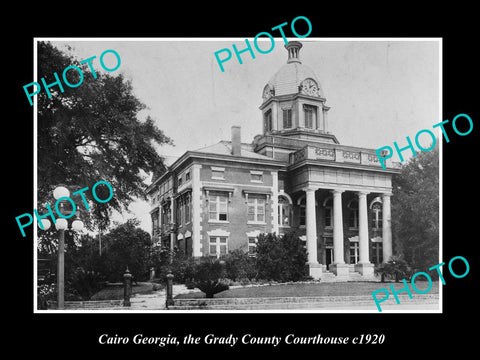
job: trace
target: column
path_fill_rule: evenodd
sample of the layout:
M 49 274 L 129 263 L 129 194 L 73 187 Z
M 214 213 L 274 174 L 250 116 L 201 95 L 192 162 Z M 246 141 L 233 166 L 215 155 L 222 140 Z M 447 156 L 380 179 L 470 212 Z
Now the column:
M 348 277 L 348 265 L 345 264 L 344 259 L 344 245 L 343 222 L 342 195 L 343 190 L 332 190 L 333 198 L 333 235 L 334 257 L 334 263 L 330 266 L 330 270 L 337 276 Z
M 278 104 L 274 102 L 272 108 L 272 114 L 271 112 L 272 119 L 272 131 L 277 131 L 279 127 L 278 126 L 278 121 L 279 123 L 278 117 L 278 113 L 277 108 Z
M 367 276 L 373 276 L 373 265 L 369 261 L 369 244 L 368 223 L 367 200 L 367 192 L 358 192 L 359 202 L 359 263 L 355 265 L 355 271 L 357 271 L 361 274 Z
M 324 131 L 327 132 L 328 132 L 328 109 L 329 111 L 330 107 L 324 105 L 322 111 L 323 109 L 324 126 Z
M 310 187 L 305 189 L 306 195 L 306 229 L 307 247 L 308 255 L 309 271 L 310 275 L 315 279 L 320 279 L 322 272 L 322 266 L 318 263 L 317 252 L 317 229 L 316 220 L 315 197 L 315 193 L 316 189 Z
M 382 194 L 382 222 L 383 254 L 383 263 L 387 263 L 392 255 L 392 241 L 391 218 L 391 204 L 390 202 L 391 194 Z
M 278 236 L 279 232 L 278 210 L 278 172 L 276 171 L 271 171 L 272 179 L 272 189 L 271 187 L 272 193 L 271 205 L 272 213 L 272 232 L 276 233 Z
M 333 220 L 334 224 L 333 231 L 334 258 L 334 264 L 344 264 L 343 241 L 344 236 L 343 233 L 343 225 L 342 202 L 342 190 L 333 190 Z

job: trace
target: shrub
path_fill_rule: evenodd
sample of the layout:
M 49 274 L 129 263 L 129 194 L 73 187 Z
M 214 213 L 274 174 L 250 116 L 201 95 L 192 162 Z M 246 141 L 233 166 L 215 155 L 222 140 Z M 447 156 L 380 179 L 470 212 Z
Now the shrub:
M 198 289 L 205 293 L 207 298 L 213 298 L 215 294 L 228 289 L 230 287 L 226 284 L 225 277 L 225 266 L 224 262 L 217 259 L 206 256 L 201 258 L 195 263 L 194 268 L 193 282 Z
M 37 287 L 37 309 L 42 310 L 48 309 L 49 305 L 49 302 L 56 302 L 58 294 L 57 291 L 57 283 L 50 283 L 48 284 L 42 284 Z M 76 301 L 83 300 L 78 291 L 71 286 L 70 283 L 66 283 L 64 291 L 64 301 Z
M 258 278 L 266 280 L 272 280 L 281 282 L 306 280 L 308 278 L 307 253 L 300 239 L 292 233 L 287 233 L 282 236 L 278 236 L 275 234 L 263 234 L 259 235 L 257 245 L 256 267 L 258 272 Z
M 49 284 L 43 284 L 38 286 L 37 289 L 37 307 L 39 310 L 43 310 L 48 308 L 48 302 L 51 301 L 56 301 L 56 285 L 53 283 Z
M 237 281 L 241 279 L 246 280 L 251 280 L 256 278 L 257 273 L 255 264 L 256 260 L 245 252 L 239 249 L 236 249 L 231 252 L 223 257 L 222 258 L 225 262 L 226 277 L 233 281 Z
M 410 277 L 411 271 L 408 265 L 405 260 L 404 260 L 399 256 L 392 256 L 388 262 L 380 265 L 375 268 L 375 274 L 381 276 L 381 281 L 384 282 L 386 278 L 393 279 L 397 282 L 401 279 Z
M 191 257 L 187 257 L 176 249 L 172 251 L 168 250 L 168 254 L 166 251 L 162 252 L 163 256 L 162 260 L 158 263 L 160 264 L 156 269 L 156 275 L 164 284 L 166 281 L 166 275 L 171 272 L 174 276 L 173 280 L 174 283 L 191 284 L 193 279 L 194 267 L 195 263 L 195 259 Z
M 104 287 L 105 282 L 103 277 L 97 272 L 91 271 L 87 271 L 82 268 L 77 268 L 73 273 L 68 283 L 69 287 L 73 290 L 72 292 L 80 296 L 82 300 L 89 300 L 93 294 L 94 294 Z

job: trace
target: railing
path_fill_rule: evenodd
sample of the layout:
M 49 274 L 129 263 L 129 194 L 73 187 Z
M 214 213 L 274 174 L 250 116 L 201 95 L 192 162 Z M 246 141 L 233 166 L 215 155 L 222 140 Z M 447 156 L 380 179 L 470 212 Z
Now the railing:
M 290 164 L 294 164 L 304 160 L 316 160 L 334 162 L 357 164 L 379 167 L 381 167 L 381 164 L 376 153 L 372 150 L 365 149 L 358 150 L 340 146 L 312 146 L 308 145 L 290 155 Z M 386 167 L 396 169 L 400 167 L 400 163 L 394 162 L 387 158 Z

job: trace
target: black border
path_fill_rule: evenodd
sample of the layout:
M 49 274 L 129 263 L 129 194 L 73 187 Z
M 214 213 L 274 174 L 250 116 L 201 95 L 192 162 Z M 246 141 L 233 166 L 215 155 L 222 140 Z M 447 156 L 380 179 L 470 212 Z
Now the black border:
M 54 357 L 58 348 L 63 355 L 134 355 L 147 352 L 159 355 L 169 352 L 181 353 L 190 350 L 199 355 L 204 353 L 214 357 L 222 352 L 267 351 L 277 353 L 311 351 L 321 356 L 331 352 L 337 355 L 348 349 L 354 355 L 378 356 L 435 354 L 460 345 L 465 350 L 475 343 L 474 329 L 466 326 L 477 312 L 474 295 L 478 244 L 475 231 L 478 196 L 475 173 L 477 165 L 475 146 L 478 141 L 477 111 L 474 97 L 478 92 L 474 83 L 478 78 L 475 33 L 474 7 L 423 8 L 403 2 L 375 7 L 362 3 L 354 6 L 345 4 L 336 10 L 323 3 L 308 11 L 297 10 L 292 3 L 287 9 L 285 4 L 273 3 L 267 12 L 244 4 L 202 5 L 200 10 L 189 7 L 176 11 L 157 5 L 155 9 L 145 5 L 121 10 L 94 6 L 67 8 L 44 5 L 42 9 L 17 12 L 17 30 L 6 43 L 11 55 L 2 57 L 9 76 L 6 97 L 7 116 L 4 120 L 5 134 L 15 134 L 12 142 L 5 139 L 4 146 L 8 180 L 6 219 L 11 236 L 7 237 L 8 260 L 13 260 L 11 265 L 4 267 L 4 296 L 8 307 L 3 310 L 14 317 L 8 322 L 8 344 L 23 354 L 33 349 L 43 358 L 47 353 Z M 444 119 L 451 119 L 460 112 L 470 115 L 475 125 L 472 133 L 465 137 L 451 136 L 448 145 L 444 140 L 443 173 L 443 254 L 446 261 L 459 254 L 470 262 L 470 274 L 461 280 L 445 275 L 444 314 L 53 314 L 33 314 L 32 278 L 33 260 L 30 233 L 25 239 L 19 236 L 14 217 L 31 209 L 33 201 L 33 110 L 26 101 L 22 86 L 33 80 L 33 37 L 249 37 L 301 15 L 308 17 L 313 25 L 312 37 L 443 37 L 443 101 Z M 99 346 L 97 337 L 104 333 L 132 336 L 138 333 L 153 336 L 204 336 L 209 333 L 238 336 L 247 333 L 264 336 L 295 334 L 309 336 L 356 336 L 369 333 L 385 334 L 386 340 L 383 345 L 345 346 L 294 346 L 273 348 L 268 346 L 183 346 L 162 348 L 146 346 Z M 17 285 L 10 292 L 7 284 L 14 281 Z M 4 35 L 12 34 L 12 29 L 4 29 Z

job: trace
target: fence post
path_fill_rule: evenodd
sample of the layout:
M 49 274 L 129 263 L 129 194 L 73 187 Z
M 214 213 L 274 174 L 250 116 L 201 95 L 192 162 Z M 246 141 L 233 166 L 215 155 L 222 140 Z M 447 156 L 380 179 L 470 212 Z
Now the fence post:
M 124 299 L 123 306 L 126 307 L 130 307 L 131 305 L 130 298 L 132 291 L 132 274 L 129 272 L 128 265 L 123 276 L 124 282 Z
M 174 276 L 172 273 L 168 273 L 166 276 L 167 280 L 166 302 L 166 306 L 167 308 L 174 305 L 173 296 L 173 280 Z

